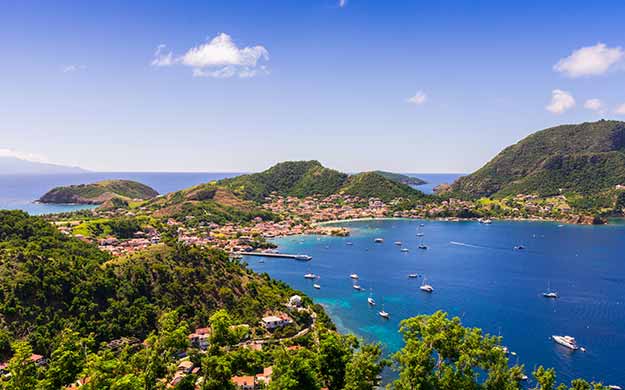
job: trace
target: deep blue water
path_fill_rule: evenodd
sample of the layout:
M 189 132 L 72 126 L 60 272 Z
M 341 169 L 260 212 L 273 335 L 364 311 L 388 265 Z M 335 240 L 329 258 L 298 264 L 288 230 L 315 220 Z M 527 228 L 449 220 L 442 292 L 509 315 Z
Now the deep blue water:
M 32 202 L 54 187 L 75 184 L 85 184 L 107 179 L 123 179 L 134 180 L 150 186 L 162 194 L 183 189 L 198 184 L 208 182 L 238 175 L 237 173 L 149 173 L 117 172 L 113 173 L 95 172 L 94 173 L 74 174 L 18 175 L 0 175 L 0 209 L 20 209 L 34 215 L 61 212 L 89 208 L 94 206 L 76 205 L 61 205 L 37 204 Z
M 20 209 L 34 215 L 70 211 L 95 207 L 86 205 L 61 205 L 37 204 L 33 202 L 54 187 L 75 184 L 86 184 L 108 179 L 123 179 L 134 180 L 148 185 L 162 194 L 183 189 L 195 185 L 238 175 L 240 173 L 171 173 L 155 172 L 151 173 L 123 172 L 108 173 L 104 172 L 92 172 L 81 174 L 56 174 L 34 175 L 0 175 L 0 209 Z M 429 182 L 423 186 L 414 187 L 431 194 L 433 188 L 438 184 L 450 182 L 459 176 L 455 174 L 409 174 L 413 176 L 420 177 Z
M 418 186 L 413 187 L 429 194 L 433 193 L 435 187 L 441 184 L 450 184 L 458 178 L 467 174 L 452 173 L 438 174 L 416 173 L 409 173 L 405 175 L 419 178 L 427 182 L 425 184 Z
M 302 236 L 277 239 L 281 252 L 312 254 L 313 260 L 308 263 L 286 260 L 268 260 L 260 264 L 257 258 L 248 258 L 249 265 L 258 272 L 267 272 L 309 295 L 324 306 L 342 331 L 352 332 L 370 341 L 382 341 L 387 352 L 395 351 L 403 344 L 397 331 L 399 321 L 410 316 L 442 310 L 461 317 L 465 325 L 484 329 L 488 333 L 503 336 L 505 345 L 518 354 L 511 360 L 525 364 L 528 374 L 539 364 L 556 368 L 559 380 L 569 380 L 576 377 L 598 380 L 608 384 L 625 385 L 625 373 L 622 362 L 625 350 L 625 225 L 578 226 L 533 222 L 494 222 L 491 226 L 472 222 L 444 222 L 424 221 L 425 242 L 429 250 L 418 250 L 414 231 L 420 222 L 405 220 L 351 222 L 342 224 L 353 228 L 352 238 Z M 588 352 L 571 352 L 553 343 L 549 337 L 553 335 L 573 335 Z M 348 275 L 353 272 L 359 273 L 361 287 L 372 289 L 379 306 L 373 309 L 367 305 L 368 292 L 356 292 Z M 420 279 L 409 279 L 407 275 L 414 272 L 425 275 L 436 291 L 430 295 L 419 291 Z M 321 290 L 315 290 L 303 276 L 309 270 L 320 275 Z M 540 296 L 549 285 L 562 296 L 555 301 Z M 392 317 L 386 321 L 376 314 L 383 300 Z M 401 240 L 411 252 L 403 253 L 392 243 Z M 384 244 L 373 244 L 374 237 L 384 237 Z M 528 248 L 520 252 L 512 249 L 521 243 Z

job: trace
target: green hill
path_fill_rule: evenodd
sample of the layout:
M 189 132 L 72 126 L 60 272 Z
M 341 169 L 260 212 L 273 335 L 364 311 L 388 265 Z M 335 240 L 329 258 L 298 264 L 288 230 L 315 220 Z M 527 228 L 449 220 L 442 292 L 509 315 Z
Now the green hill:
M 67 203 L 90 204 L 101 204 L 116 198 L 127 200 L 133 200 L 137 199 L 146 200 L 158 196 L 158 192 L 148 186 L 138 182 L 127 180 L 106 180 L 95 183 L 65 186 L 55 188 L 48 192 L 38 200 L 43 203 Z
M 590 195 L 612 190 L 616 185 L 625 184 L 625 122 L 601 120 L 597 122 L 558 126 L 540 131 L 505 149 L 484 166 L 472 174 L 458 179 L 451 187 L 452 192 L 476 197 L 487 196 L 501 197 L 520 193 L 547 196 L 563 193 L 575 193 L 585 195 Z
M 0 211 L 0 355 L 6 356 L 9 348 L 7 340 L 26 336 L 36 351 L 47 353 L 55 335 L 68 326 L 84 335 L 94 333 L 101 342 L 124 336 L 144 337 L 155 328 L 158 316 L 164 311 L 175 310 L 194 325 L 205 325 L 210 315 L 219 308 L 227 308 L 239 321 L 255 324 L 266 310 L 281 307 L 293 291 L 285 285 L 254 273 L 237 262 L 231 261 L 224 252 L 190 247 L 182 245 L 172 246 L 160 245 L 132 255 L 115 259 L 91 245 L 62 234 L 40 217 L 31 217 L 21 211 Z
M 260 201 L 273 192 L 283 195 L 302 197 L 313 195 L 326 196 L 336 192 L 347 180 L 347 175 L 334 170 L 323 167 L 318 161 L 290 161 L 277 164 L 263 172 L 240 176 L 218 182 L 246 199 Z
M 408 185 L 415 186 L 426 184 L 426 181 L 419 178 L 397 173 L 382 171 L 373 171 L 376 173 L 388 179 L 404 184 Z
M 377 172 L 366 172 L 350 176 L 344 185 L 339 189 L 339 193 L 368 198 L 375 197 L 387 202 L 397 198 L 420 198 L 425 196 L 423 193 L 407 185 L 388 178 Z
M 217 184 L 224 186 L 245 199 L 257 201 L 263 201 L 265 197 L 274 192 L 284 196 L 304 197 L 313 195 L 324 196 L 340 193 L 363 197 L 377 197 L 387 201 L 400 197 L 422 197 L 423 194 L 404 183 L 405 178 L 414 179 L 406 176 L 381 171 L 361 173 L 351 176 L 322 166 L 318 161 L 292 161 L 280 163 L 262 172 L 223 180 Z

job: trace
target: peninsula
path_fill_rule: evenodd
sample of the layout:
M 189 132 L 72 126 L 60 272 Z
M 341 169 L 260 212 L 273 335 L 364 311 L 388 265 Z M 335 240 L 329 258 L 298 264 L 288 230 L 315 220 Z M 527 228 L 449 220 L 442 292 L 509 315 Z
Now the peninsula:
M 127 180 L 106 180 L 95 183 L 65 186 L 52 189 L 40 198 L 38 202 L 45 203 L 49 203 L 68 204 L 72 203 L 79 204 L 102 204 L 116 198 L 123 202 L 135 200 L 141 201 L 150 199 L 158 196 L 158 192 L 147 185 L 133 181 Z

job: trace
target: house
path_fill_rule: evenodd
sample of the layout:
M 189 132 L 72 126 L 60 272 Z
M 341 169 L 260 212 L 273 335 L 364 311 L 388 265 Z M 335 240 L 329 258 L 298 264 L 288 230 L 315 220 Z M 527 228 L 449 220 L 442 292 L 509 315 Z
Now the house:
M 263 369 L 263 373 L 260 373 L 256 375 L 256 380 L 258 384 L 263 383 L 268 386 L 271 381 L 272 374 L 273 372 L 272 367 L 266 367 Z
M 239 390 L 255 390 L 256 386 L 256 380 L 255 376 L 234 376 L 230 379 L 234 384 L 236 389 Z
M 47 359 L 44 358 L 44 356 L 36 354 L 32 354 L 30 358 L 30 360 L 36 364 L 37 366 L 41 366 L 46 364 L 47 363 Z
M 186 374 L 187 374 L 191 373 L 194 367 L 194 363 L 189 360 L 184 360 L 180 362 L 177 367 L 178 371 L 180 371 Z
M 194 333 L 187 336 L 192 346 L 199 348 L 202 350 L 206 350 L 208 347 L 210 339 L 210 332 L 211 332 L 210 328 L 197 328 Z
M 282 315 L 278 316 L 273 315 L 271 316 L 263 317 L 261 322 L 264 327 L 269 330 L 273 330 L 274 329 L 283 327 L 292 323 L 291 319 L 286 315 Z

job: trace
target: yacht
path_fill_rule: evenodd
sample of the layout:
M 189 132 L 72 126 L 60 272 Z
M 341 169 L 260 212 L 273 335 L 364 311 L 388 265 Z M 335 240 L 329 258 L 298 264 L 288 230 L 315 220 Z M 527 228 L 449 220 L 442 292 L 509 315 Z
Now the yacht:
M 433 288 L 430 284 L 429 285 L 425 279 L 422 285 L 420 286 L 420 290 L 425 291 L 423 292 L 431 293 L 435 290 Z
M 410 273 L 408 276 L 408 278 L 417 278 L 418 276 L 418 274 L 416 273 Z
M 350 273 L 350 278 L 356 280 L 360 279 L 359 278 L 358 274 L 354 273 L 352 273 L 351 275 Z
M 311 272 L 309 272 L 304 275 L 305 280 L 306 279 L 316 279 L 317 277 L 318 276 Z
M 402 250 L 400 251 L 405 253 L 409 252 L 409 249 L 404 247 L 405 248 L 400 249 Z
M 547 292 L 545 292 L 543 293 L 543 297 L 547 298 L 551 298 L 553 299 L 558 298 L 558 293 L 553 291 L 551 291 L 550 285 L 549 283 Z
M 316 289 L 320 289 L 322 287 L 318 284 L 316 283 L 312 285 L 314 286 L 313 287 Z
M 395 240 L 394 245 L 401 246 L 402 244 L 402 242 L 400 241 L 396 241 Z
M 381 317 L 385 319 L 389 319 L 390 317 L 390 313 L 389 313 L 384 310 L 384 306 L 383 304 L 382 311 L 381 309 L 378 313 Z
M 308 261 L 312 259 L 312 257 L 308 255 L 296 255 L 293 257 L 297 260 L 304 261 Z
M 383 243 L 384 241 L 384 239 L 382 238 L 375 238 L 374 241 L 376 243 Z
M 574 337 L 568 336 L 563 336 L 553 335 L 552 338 L 555 342 L 568 348 L 574 350 L 578 350 L 579 348 L 576 341 Z
M 374 306 L 376 305 L 375 301 L 372 295 L 372 289 L 370 293 L 370 294 L 367 300 L 369 305 Z

